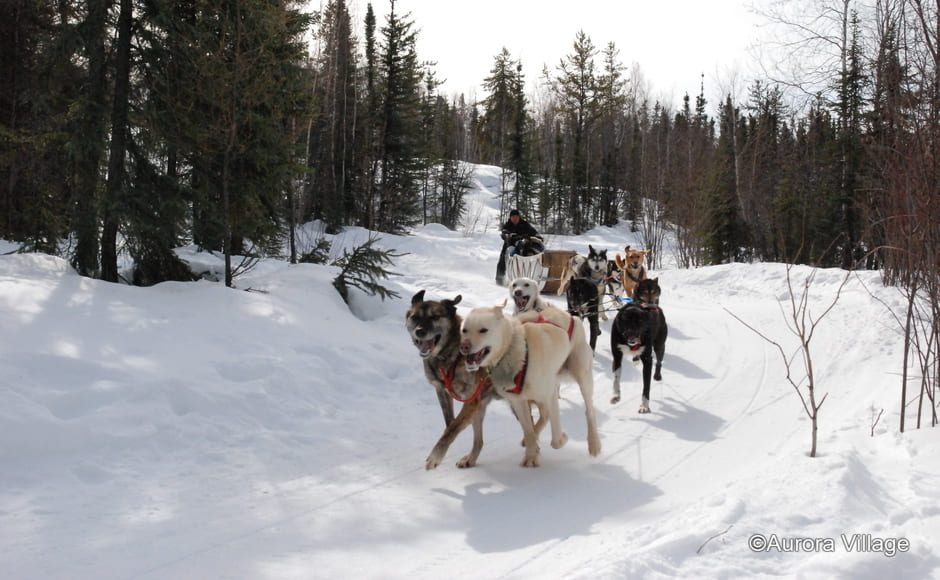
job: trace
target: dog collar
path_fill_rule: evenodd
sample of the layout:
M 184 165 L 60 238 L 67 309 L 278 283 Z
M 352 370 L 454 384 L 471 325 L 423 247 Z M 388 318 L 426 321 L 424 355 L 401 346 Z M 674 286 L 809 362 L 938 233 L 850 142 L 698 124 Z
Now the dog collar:
M 628 271 L 626 271 L 627 276 L 633 281 L 637 283 L 641 281 L 645 278 L 645 268 L 641 267 L 638 276 L 634 276 Z

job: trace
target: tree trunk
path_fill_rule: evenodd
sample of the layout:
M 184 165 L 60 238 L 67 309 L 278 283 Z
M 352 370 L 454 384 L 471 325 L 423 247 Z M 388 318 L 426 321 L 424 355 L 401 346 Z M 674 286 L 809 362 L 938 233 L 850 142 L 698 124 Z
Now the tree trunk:
M 106 134 L 106 51 L 105 46 L 107 15 L 111 0 L 89 0 L 85 25 L 88 59 L 88 92 L 85 96 L 87 103 L 78 130 L 84 134 L 74 136 L 83 142 L 77 148 L 75 163 L 74 189 L 72 193 L 72 201 L 74 209 L 74 229 L 76 244 L 72 262 L 78 273 L 85 276 L 93 276 L 98 272 L 99 234 L 97 193 L 100 181 L 100 166 Z
M 133 10 L 133 0 L 121 0 L 118 24 L 118 35 L 116 56 L 114 97 L 111 124 L 111 139 L 103 218 L 101 279 L 117 283 L 118 279 L 117 256 L 117 240 L 119 213 L 125 178 L 125 157 L 127 148 L 130 71 L 130 56 Z

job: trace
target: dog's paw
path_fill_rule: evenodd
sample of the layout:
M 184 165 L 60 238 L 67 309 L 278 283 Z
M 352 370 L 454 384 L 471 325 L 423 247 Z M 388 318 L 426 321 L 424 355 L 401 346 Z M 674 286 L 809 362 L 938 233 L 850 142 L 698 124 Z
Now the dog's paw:
M 659 381 L 663 380 L 662 379 L 662 375 L 661 373 L 657 371 L 653 376 L 654 380 Z
M 456 464 L 458 468 L 468 468 L 476 466 L 476 457 L 472 456 L 472 454 L 468 454 L 460 459 Z
M 538 455 L 532 457 L 526 456 L 520 464 L 520 466 L 525 467 L 539 467 Z
M 620 395 L 615 395 L 611 398 L 610 403 L 613 404 L 617 404 L 620 400 Z
M 427 471 L 435 469 L 439 466 L 443 458 L 434 453 L 433 453 L 426 459 L 426 463 L 425 467 Z
M 589 453 L 593 458 L 600 454 L 601 450 L 601 443 L 598 437 L 596 436 L 589 436 L 588 441 L 589 449 Z
M 568 437 L 566 433 L 562 432 L 561 436 L 557 440 L 555 439 L 552 440 L 551 443 L 552 448 L 559 449 L 565 445 L 568 441 Z
M 650 410 L 648 406 L 640 406 L 639 410 L 638 408 L 638 413 L 641 414 L 646 414 L 650 413 Z

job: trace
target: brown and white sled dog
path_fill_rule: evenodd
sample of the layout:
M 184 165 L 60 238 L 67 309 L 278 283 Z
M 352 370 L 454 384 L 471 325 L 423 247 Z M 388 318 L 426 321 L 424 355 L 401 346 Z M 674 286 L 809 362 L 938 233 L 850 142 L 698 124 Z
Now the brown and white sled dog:
M 459 294 L 453 300 L 424 301 L 425 291 L 421 290 L 412 299 L 411 306 L 406 315 L 406 327 L 423 361 L 424 371 L 427 379 L 435 389 L 444 418 L 445 430 L 426 460 L 426 470 L 434 469 L 441 463 L 450 445 L 467 425 L 473 424 L 473 443 L 471 451 L 457 462 L 458 467 L 471 467 L 475 465 L 483 444 L 482 427 L 486 407 L 495 396 L 491 384 L 482 373 L 467 371 L 464 357 L 460 352 L 460 328 L 462 321 L 455 308 L 462 298 Z M 460 413 L 454 418 L 453 400 L 464 402 Z
M 567 441 L 567 436 L 562 430 L 557 392 L 559 380 L 573 378 L 579 385 L 585 405 L 589 454 L 593 456 L 600 454 L 601 444 L 597 430 L 593 401 L 592 351 L 585 341 L 582 327 L 580 340 L 571 340 L 569 333 L 581 325 L 569 324 L 567 328 L 544 319 L 528 322 L 503 314 L 503 305 L 490 308 L 476 308 L 464 319 L 461 329 L 461 351 L 466 357 L 466 366 L 469 373 L 482 369 L 487 373 L 497 395 L 507 399 L 523 429 L 525 453 L 521 466 L 537 467 L 539 457 L 538 434 L 530 412 L 531 404 L 535 404 L 548 417 L 551 428 L 551 446 L 560 449 Z

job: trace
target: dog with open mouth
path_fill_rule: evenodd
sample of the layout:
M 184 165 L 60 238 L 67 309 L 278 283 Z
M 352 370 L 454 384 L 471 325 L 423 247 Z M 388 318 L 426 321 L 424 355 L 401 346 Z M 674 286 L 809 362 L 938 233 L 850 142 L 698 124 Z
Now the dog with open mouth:
M 514 314 L 529 312 L 541 312 L 551 305 L 541 297 L 539 285 L 534 279 L 523 277 L 517 277 L 511 281 L 508 287 L 514 310 Z
M 492 383 L 494 392 L 508 401 L 523 430 L 525 453 L 521 466 L 536 468 L 539 464 L 538 432 L 530 411 L 532 404 L 539 408 L 540 416 L 547 417 L 551 428 L 551 446 L 557 449 L 566 444 L 568 437 L 562 430 L 559 407 L 558 384 L 563 380 L 573 379 L 579 385 L 584 402 L 588 431 L 588 446 L 590 455 L 597 456 L 601 448 L 593 404 L 593 377 L 592 370 L 593 354 L 585 339 L 582 326 L 580 340 L 573 339 L 577 326 L 572 318 L 567 327 L 550 321 L 541 316 L 529 322 L 503 314 L 504 306 L 473 309 L 463 322 L 461 329 L 461 349 L 468 373 L 484 370 Z M 565 314 L 559 308 L 549 308 Z
M 458 468 L 471 467 L 475 465 L 483 445 L 482 425 L 487 405 L 497 396 L 483 373 L 467 370 L 465 359 L 460 351 L 460 328 L 462 321 L 455 307 L 460 303 L 462 296 L 438 301 L 425 300 L 425 290 L 420 290 L 412 299 L 410 307 L 406 314 L 406 327 L 421 357 L 426 378 L 435 389 L 445 422 L 445 429 L 426 460 L 426 470 L 434 469 L 441 463 L 450 445 L 467 425 L 473 425 L 473 442 L 471 451 L 457 462 Z M 454 418 L 454 399 L 463 403 L 460 413 Z
M 633 301 L 620 309 L 613 322 L 611 330 L 611 344 L 613 379 L 613 396 L 610 403 L 615 404 L 620 401 L 621 395 L 620 383 L 623 357 L 628 355 L 635 364 L 642 364 L 642 379 L 643 383 L 641 404 L 638 413 L 649 413 L 650 385 L 651 376 L 659 382 L 662 378 L 661 371 L 668 329 L 662 309 L 657 304 L 643 304 Z M 656 356 L 655 374 L 653 372 L 653 363 L 652 359 L 654 352 Z
M 563 310 L 548 302 L 541 297 L 536 280 L 521 277 L 513 280 L 509 285 L 510 297 L 513 303 L 513 315 L 524 322 L 536 322 L 541 318 L 564 328 L 572 327 L 572 333 L 571 340 L 578 343 L 586 340 L 582 326 L 572 322 L 572 316 L 577 316 L 579 320 L 583 318 L 584 311 L 573 312 L 570 306 L 570 298 L 568 311 Z M 597 310 L 596 293 L 593 285 L 588 281 L 576 278 L 571 281 L 568 291 L 570 296 L 572 287 L 590 288 L 590 291 L 585 290 L 589 301 L 593 294 L 594 316 L 591 326 L 591 337 L 590 346 L 593 353 L 596 341 L 594 331 L 597 324 Z M 600 331 L 598 326 L 597 332 L 599 336 Z

